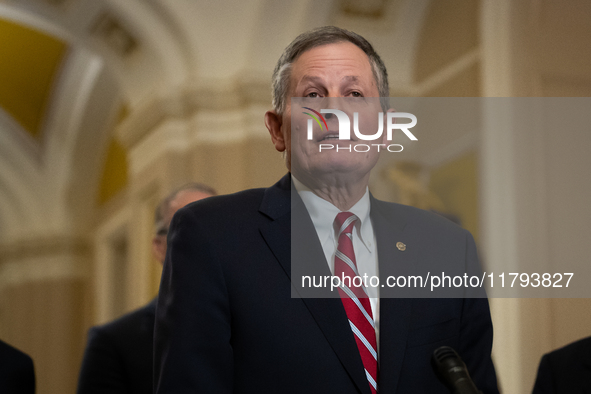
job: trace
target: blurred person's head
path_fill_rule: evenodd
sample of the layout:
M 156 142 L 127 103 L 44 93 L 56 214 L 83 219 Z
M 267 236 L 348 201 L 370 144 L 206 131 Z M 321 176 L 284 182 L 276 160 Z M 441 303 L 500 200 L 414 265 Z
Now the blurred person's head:
M 177 210 L 188 204 L 217 194 L 215 190 L 209 186 L 199 183 L 188 183 L 175 190 L 159 203 L 155 211 L 155 233 L 152 240 L 152 251 L 155 258 L 162 264 L 165 259 L 167 247 L 167 237 L 170 224 L 173 217 Z

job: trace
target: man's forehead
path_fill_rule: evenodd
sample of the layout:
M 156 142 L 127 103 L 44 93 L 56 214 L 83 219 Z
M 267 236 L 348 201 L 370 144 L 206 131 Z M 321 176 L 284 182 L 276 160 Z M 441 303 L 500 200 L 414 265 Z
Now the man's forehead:
M 291 88 L 293 89 L 302 84 L 320 84 L 328 78 L 336 77 L 340 83 L 352 84 L 365 82 L 375 84 L 373 72 L 369 58 L 363 50 L 354 44 L 349 42 L 339 42 L 319 46 L 311 48 L 302 53 L 294 62 L 291 74 Z
M 337 60 L 357 62 L 359 65 L 370 66 L 369 57 L 359 46 L 347 41 L 342 41 L 340 42 L 330 43 L 312 47 L 300 53 L 293 63 L 294 67 L 319 61 L 329 60 L 333 61 Z

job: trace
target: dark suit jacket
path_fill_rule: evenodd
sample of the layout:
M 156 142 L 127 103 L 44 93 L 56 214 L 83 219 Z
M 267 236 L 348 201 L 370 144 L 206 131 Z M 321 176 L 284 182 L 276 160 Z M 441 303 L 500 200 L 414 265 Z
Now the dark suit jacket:
M 88 341 L 80 373 L 77 392 L 79 394 L 97 393 L 144 394 L 152 393 L 153 371 L 153 343 L 156 300 L 154 300 L 144 307 L 129 313 L 108 324 L 94 327 L 89 330 Z
M 271 188 L 250 190 L 231 195 L 215 197 L 192 204 L 180 210 L 172 221 L 157 310 L 155 338 L 155 386 L 158 394 L 169 393 L 370 393 L 359 353 L 342 304 L 338 298 L 291 298 L 291 179 L 287 176 Z M 448 393 L 447 389 L 438 381 L 431 370 L 430 355 L 435 348 L 446 344 L 456 348 L 467 364 L 478 387 L 486 393 L 497 393 L 496 378 L 490 355 L 492 343 L 492 328 L 487 299 L 382 299 L 380 305 L 379 391 L 383 394 L 398 393 Z M 373 201 L 371 207 L 373 224 L 386 219 L 391 226 L 391 233 L 376 232 L 380 270 L 395 256 L 397 241 L 406 242 L 409 253 L 396 255 L 396 264 L 410 264 L 416 259 L 444 259 L 448 251 L 454 259 L 476 259 L 474 244 L 468 233 L 443 218 L 410 207 Z M 322 255 L 320 241 L 315 237 L 306 247 Z M 316 234 L 309 218 L 303 214 L 307 234 Z M 376 210 L 388 210 L 388 218 L 373 215 Z
M 0 393 L 5 394 L 35 394 L 35 377 L 33 361 L 28 355 L 0 340 Z
M 587 338 L 577 341 L 564 347 L 553 351 L 543 356 L 540 363 L 536 380 L 533 391 L 534 394 L 555 394 L 559 393 L 580 394 L 587 394 L 591 393 L 591 336 Z

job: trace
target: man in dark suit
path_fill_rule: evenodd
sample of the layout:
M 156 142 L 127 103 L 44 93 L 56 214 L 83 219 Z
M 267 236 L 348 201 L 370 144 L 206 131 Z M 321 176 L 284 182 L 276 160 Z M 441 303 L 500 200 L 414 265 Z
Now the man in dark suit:
M 293 112 L 287 97 L 387 97 L 389 93 L 385 67 L 369 43 L 356 34 L 332 26 L 304 33 L 290 44 L 278 62 L 273 77 L 275 109 L 265 114 L 265 122 L 277 151 L 284 152 L 290 173 L 269 189 L 255 189 L 192 204 L 183 209 L 173 218 L 157 309 L 155 339 L 155 388 L 157 393 L 396 393 L 447 393 L 447 389 L 435 378 L 430 365 L 431 352 L 442 344 L 454 347 L 463 357 L 480 391 L 497 394 L 496 377 L 491 359 L 492 329 L 487 299 L 425 299 L 356 297 L 361 288 L 347 288 L 341 298 L 297 298 L 298 268 L 294 267 L 293 252 L 302 252 L 305 261 L 313 261 L 312 270 L 330 275 L 349 268 L 357 275 L 392 273 L 396 267 L 450 260 L 453 266 L 470 266 L 478 263 L 472 236 L 450 222 L 426 211 L 373 200 L 367 189 L 369 174 L 377 160 L 377 154 L 319 154 L 318 145 L 329 140 L 335 144 L 334 119 L 328 121 L 327 130 L 306 142 L 305 128 L 291 125 Z
M 541 360 L 538 370 L 537 376 L 533 390 L 533 394 L 556 394 L 561 393 L 578 394 L 591 393 L 591 337 L 587 337 L 544 355 Z
M 33 361 L 28 355 L 0 340 L 0 393 L 7 394 L 35 394 L 35 377 Z
M 88 341 L 80 373 L 77 392 L 81 394 L 96 393 L 144 394 L 153 392 L 153 341 L 156 300 L 154 299 L 147 305 L 104 325 L 94 327 L 89 330 Z M 152 252 L 157 261 L 163 263 L 167 247 L 166 238 L 171 219 L 177 210 L 189 203 L 214 195 L 215 191 L 206 185 L 190 183 L 176 190 L 159 204 L 155 213 L 156 232 L 152 240 Z

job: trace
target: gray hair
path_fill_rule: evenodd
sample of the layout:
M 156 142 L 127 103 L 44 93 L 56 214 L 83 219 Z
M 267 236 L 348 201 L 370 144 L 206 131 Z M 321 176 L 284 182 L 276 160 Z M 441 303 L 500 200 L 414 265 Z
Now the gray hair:
M 182 185 L 174 190 L 165 198 L 159 203 L 155 210 L 154 217 L 156 235 L 163 231 L 168 231 L 168 223 L 165 223 L 165 218 L 171 203 L 181 191 L 196 191 L 211 195 L 212 196 L 217 195 L 216 190 L 208 185 L 202 183 L 193 182 Z
M 286 107 L 287 97 L 292 66 L 299 56 L 304 52 L 315 47 L 342 42 L 351 42 L 362 50 L 368 57 L 379 93 L 380 97 L 385 98 L 389 98 L 389 86 L 387 72 L 385 65 L 371 44 L 363 37 L 353 32 L 333 26 L 325 26 L 305 32 L 299 35 L 296 39 L 292 41 L 284 51 L 277 63 L 272 76 L 272 104 L 274 109 L 278 114 L 282 114 Z M 386 110 L 389 106 L 386 99 L 382 99 L 382 107 Z

